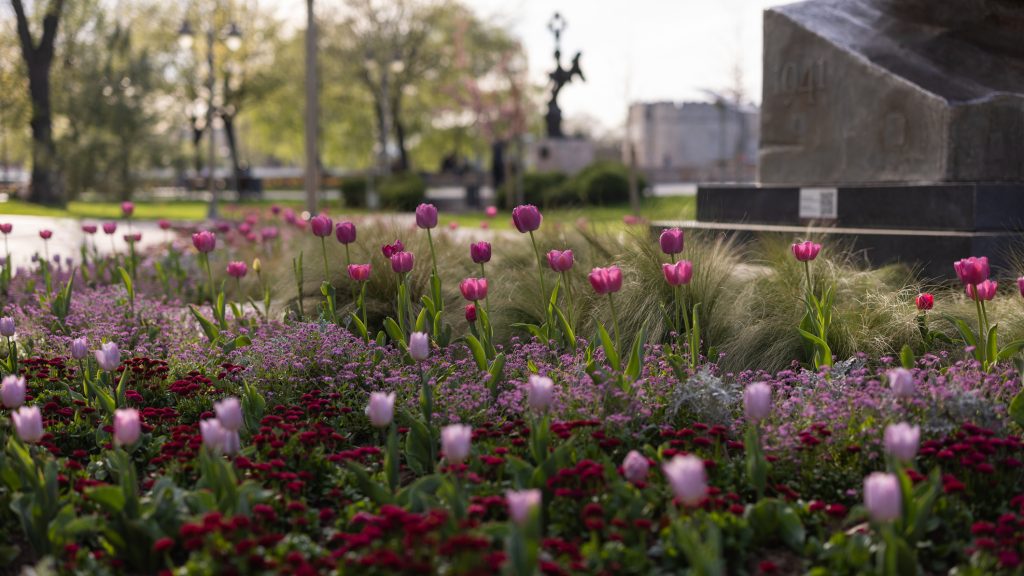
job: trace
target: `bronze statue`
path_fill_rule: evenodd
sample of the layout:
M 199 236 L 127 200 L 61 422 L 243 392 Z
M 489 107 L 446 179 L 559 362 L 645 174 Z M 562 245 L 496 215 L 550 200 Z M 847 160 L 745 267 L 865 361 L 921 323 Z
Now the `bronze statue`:
M 564 68 L 561 63 L 560 37 L 567 24 L 564 18 L 556 12 L 548 26 L 555 37 L 555 49 L 554 53 L 556 68 L 548 75 L 552 82 L 552 90 L 548 105 L 546 117 L 546 130 L 548 138 L 564 138 L 561 125 L 562 115 L 557 100 L 559 94 L 563 86 L 571 82 L 577 75 L 581 81 L 586 81 L 580 66 L 581 51 L 576 53 L 569 68 Z

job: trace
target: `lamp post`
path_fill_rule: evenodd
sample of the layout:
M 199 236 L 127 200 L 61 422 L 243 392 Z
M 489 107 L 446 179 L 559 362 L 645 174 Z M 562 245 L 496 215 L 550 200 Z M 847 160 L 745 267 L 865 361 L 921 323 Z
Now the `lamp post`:
M 234 21 L 225 28 L 218 29 L 215 23 L 219 2 L 211 2 L 205 29 L 206 43 L 207 76 L 206 83 L 207 92 L 206 129 L 209 134 L 209 142 L 207 168 L 208 172 L 208 188 L 210 199 L 208 210 L 208 219 L 216 219 L 218 215 L 217 203 L 218 199 L 215 180 L 216 148 L 216 140 L 214 126 L 216 99 L 215 44 L 217 40 L 221 40 L 230 52 L 237 51 L 241 46 L 242 38 L 240 29 Z M 185 50 L 192 50 L 195 34 L 189 21 L 185 18 L 179 31 L 179 45 Z

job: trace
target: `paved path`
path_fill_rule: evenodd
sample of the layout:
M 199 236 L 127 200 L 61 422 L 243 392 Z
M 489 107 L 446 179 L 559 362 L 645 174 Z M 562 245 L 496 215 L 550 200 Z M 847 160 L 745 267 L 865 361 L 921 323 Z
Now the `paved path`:
M 44 242 L 39 235 L 40 230 L 48 229 L 54 233 L 48 243 L 48 250 L 51 257 L 57 255 L 63 258 L 79 259 L 80 247 L 89 235 L 80 230 L 83 223 L 95 224 L 100 228 L 92 239 L 96 241 L 96 247 L 102 255 L 112 251 L 111 237 L 102 232 L 102 221 L 30 216 L 16 216 L 0 215 L 0 223 L 10 223 L 14 226 L 7 238 L 8 247 L 16 266 L 29 265 L 33 254 L 44 254 Z M 133 221 L 132 226 L 133 231 L 142 233 L 142 239 L 137 246 L 141 249 L 165 242 L 168 237 L 154 221 Z M 118 228 L 113 237 L 113 248 L 121 252 L 128 250 L 123 235 L 128 232 L 127 222 L 118 221 Z

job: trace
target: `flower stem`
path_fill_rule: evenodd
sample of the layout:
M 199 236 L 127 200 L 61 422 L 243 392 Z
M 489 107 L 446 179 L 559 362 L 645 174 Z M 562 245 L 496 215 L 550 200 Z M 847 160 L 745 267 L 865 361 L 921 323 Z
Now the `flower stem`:
M 613 295 L 610 291 L 608 294 L 610 307 L 613 319 L 613 323 L 615 331 L 616 347 L 617 353 L 618 351 L 621 357 L 622 350 L 621 345 L 621 340 L 619 324 L 617 313 L 614 303 Z
M 566 288 L 568 307 L 567 314 L 570 327 L 573 327 L 573 321 L 574 303 L 571 285 L 571 280 L 567 274 L 563 271 L 561 274 L 563 282 Z
M 547 293 L 543 275 L 543 266 L 540 254 L 533 232 L 531 230 L 529 233 L 534 250 L 537 262 L 542 298 L 547 297 Z
M 490 314 L 489 301 L 489 295 L 484 300 L 484 305 L 485 311 L 488 315 Z M 483 262 L 480 263 L 481 274 L 481 278 L 486 280 L 485 266 Z
M 325 237 L 321 237 L 322 253 L 325 274 L 324 279 L 325 282 L 329 282 L 329 272 L 328 261 L 326 251 L 326 244 Z

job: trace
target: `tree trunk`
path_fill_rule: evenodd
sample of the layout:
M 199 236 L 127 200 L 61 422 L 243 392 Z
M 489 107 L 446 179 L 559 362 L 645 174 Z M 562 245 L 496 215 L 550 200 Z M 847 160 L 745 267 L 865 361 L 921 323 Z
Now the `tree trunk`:
M 63 0 L 53 0 L 47 8 L 43 21 L 43 34 L 38 44 L 33 41 L 27 17 L 21 0 L 11 0 L 17 19 L 17 24 L 22 53 L 29 76 L 29 88 L 32 111 L 30 123 L 32 136 L 32 170 L 29 200 L 34 203 L 62 206 L 66 203 L 63 184 L 58 165 L 56 147 L 53 137 L 50 97 L 50 72 L 53 59 L 56 33 L 63 6 Z
M 240 173 L 241 171 L 236 136 L 233 121 L 233 114 L 220 114 L 224 125 L 224 131 L 228 144 L 232 167 L 232 183 L 236 193 L 240 193 Z
M 410 165 L 406 142 L 405 126 L 401 119 L 401 100 L 400 93 L 394 97 L 392 101 L 392 115 L 396 139 L 399 155 L 397 168 L 397 172 L 402 173 L 409 171 Z

